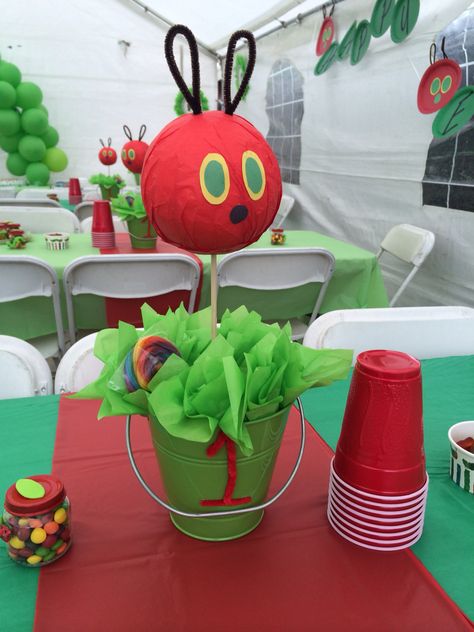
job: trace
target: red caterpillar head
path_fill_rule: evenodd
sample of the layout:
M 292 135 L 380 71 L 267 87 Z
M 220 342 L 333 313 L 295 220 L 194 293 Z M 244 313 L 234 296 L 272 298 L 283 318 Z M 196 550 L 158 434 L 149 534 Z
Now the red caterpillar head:
M 136 174 L 141 173 L 146 153 L 149 146 L 142 139 L 146 131 L 146 126 L 142 125 L 140 128 L 138 140 L 133 140 L 131 132 L 128 126 L 124 125 L 123 127 L 125 134 L 129 140 L 122 148 L 121 155 L 122 161 L 127 169 Z
M 444 107 L 454 96 L 462 80 L 462 72 L 459 64 L 455 61 L 448 58 L 444 50 L 445 38 L 443 38 L 441 48 L 443 55 L 443 59 L 435 61 L 437 44 L 433 43 L 430 48 L 430 65 L 424 73 L 419 85 L 417 98 L 418 108 L 422 113 L 427 114 L 437 111 Z
M 99 159 L 102 164 L 108 166 L 115 164 L 117 160 L 117 154 L 115 150 L 111 146 L 112 141 L 110 136 L 107 141 L 107 147 L 104 143 L 102 139 L 99 140 L 103 148 L 99 151 L 98 156 Z
M 184 26 L 178 25 L 171 28 L 166 38 L 165 49 L 170 70 L 193 112 L 179 117 L 167 125 L 150 145 L 142 171 L 142 197 L 147 212 L 158 233 L 167 241 L 192 251 L 202 253 L 223 253 L 240 249 L 257 240 L 272 222 L 280 204 L 282 189 L 278 163 L 269 145 L 255 127 L 241 117 L 233 114 L 247 85 L 255 63 L 255 39 L 245 30 L 233 34 L 229 42 L 226 61 L 224 92 L 225 111 L 201 111 L 200 84 L 197 46 L 193 34 Z M 179 33 L 186 37 L 190 46 L 193 71 L 193 94 L 189 91 L 175 63 L 172 49 L 174 37 Z M 233 58 L 236 43 L 243 36 L 249 41 L 249 60 L 246 72 L 236 96 L 231 101 L 230 94 Z

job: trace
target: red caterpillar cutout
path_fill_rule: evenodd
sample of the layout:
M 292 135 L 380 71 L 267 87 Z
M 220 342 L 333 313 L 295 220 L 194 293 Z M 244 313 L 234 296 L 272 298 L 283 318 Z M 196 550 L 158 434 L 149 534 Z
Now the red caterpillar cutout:
M 436 45 L 434 42 L 430 48 L 430 65 L 424 73 L 419 85 L 417 98 L 418 108 L 421 113 L 428 114 L 437 111 L 444 107 L 454 96 L 461 82 L 462 76 L 462 72 L 458 63 L 448 58 L 444 50 L 445 42 L 445 38 L 442 39 L 441 49 L 443 53 L 443 58 L 435 62 L 436 54 Z
M 282 189 L 279 166 L 270 146 L 254 126 L 234 112 L 247 86 L 255 64 L 256 46 L 254 36 L 249 31 L 238 31 L 230 37 L 227 52 L 224 85 L 224 111 L 201 111 L 199 61 L 196 41 L 191 31 L 183 25 L 176 25 L 169 30 L 165 43 L 165 52 L 170 71 L 193 112 L 176 118 L 164 128 L 151 144 L 144 163 L 142 175 L 142 198 L 149 217 L 160 236 L 168 242 L 194 252 L 215 254 L 238 250 L 257 240 L 271 224 L 280 204 Z M 193 74 L 192 95 L 178 69 L 173 52 L 173 40 L 178 33 L 185 36 L 190 48 Z M 249 62 L 237 94 L 231 100 L 232 68 L 236 42 L 244 37 L 249 43 Z
M 133 140 L 130 128 L 126 125 L 123 126 L 124 132 L 129 140 L 122 148 L 121 155 L 122 161 L 125 167 L 134 174 L 141 174 L 146 153 L 148 149 L 149 145 L 142 140 L 146 132 L 146 125 L 142 124 L 140 128 L 138 140 Z
M 99 159 L 102 164 L 108 166 L 115 164 L 117 160 L 117 154 L 115 150 L 111 146 L 112 141 L 110 136 L 107 141 L 107 147 L 104 143 L 102 139 L 99 140 L 103 148 L 99 151 L 98 156 Z

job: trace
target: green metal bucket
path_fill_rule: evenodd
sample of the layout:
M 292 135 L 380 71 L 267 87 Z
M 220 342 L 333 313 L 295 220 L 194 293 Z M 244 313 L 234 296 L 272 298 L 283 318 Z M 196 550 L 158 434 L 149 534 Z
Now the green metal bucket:
M 302 434 L 300 449 L 295 466 L 285 485 L 270 499 L 265 502 L 290 408 L 261 420 L 246 423 L 254 448 L 253 454 L 247 457 L 236 447 L 237 478 L 232 498 L 252 497 L 247 504 L 210 507 L 201 505 L 202 500 L 223 498 L 228 476 L 227 450 L 223 448 L 210 458 L 205 451 L 210 444 L 187 441 L 172 436 L 152 417 L 149 422 L 153 442 L 164 486 L 168 499 L 168 503 L 156 496 L 143 480 L 134 460 L 130 444 L 130 417 L 127 423 L 127 445 L 130 459 L 135 473 L 146 490 L 156 501 L 169 510 L 172 522 L 181 532 L 198 539 L 212 541 L 231 540 L 245 535 L 257 527 L 263 517 L 264 509 L 276 500 L 288 487 L 297 471 L 304 447 L 304 417 L 299 399 Z
M 103 185 L 99 185 L 101 191 L 102 199 L 105 200 L 111 200 L 119 195 L 120 189 L 118 185 L 114 184 L 114 185 L 107 187 Z
M 142 218 L 135 218 L 127 220 L 127 224 L 132 248 L 137 249 L 156 249 L 157 234 L 155 230 L 151 225 L 147 217 Z

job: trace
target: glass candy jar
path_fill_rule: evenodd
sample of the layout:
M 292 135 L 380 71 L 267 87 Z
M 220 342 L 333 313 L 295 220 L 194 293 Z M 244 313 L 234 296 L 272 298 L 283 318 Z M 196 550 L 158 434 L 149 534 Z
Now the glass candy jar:
M 38 475 L 19 480 L 8 489 L 5 496 L 3 517 L 0 526 L 0 537 L 7 543 L 9 556 L 19 564 L 29 567 L 39 567 L 50 563 L 64 555 L 71 545 L 70 503 L 66 495 L 63 483 L 53 475 Z
M 274 245 L 282 245 L 286 242 L 286 237 L 284 233 L 284 229 L 278 228 L 275 228 L 271 229 L 271 244 Z

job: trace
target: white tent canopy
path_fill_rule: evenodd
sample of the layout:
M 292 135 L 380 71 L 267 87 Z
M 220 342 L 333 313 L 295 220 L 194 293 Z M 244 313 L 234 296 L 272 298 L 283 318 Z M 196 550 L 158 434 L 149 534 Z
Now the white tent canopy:
M 0 47 L 2 58 L 17 64 L 25 79 L 41 86 L 51 122 L 60 132 L 60 145 L 69 156 L 69 168 L 57 177 L 88 176 L 102 169 L 97 159 L 100 138 L 112 137 L 114 147 L 119 150 L 125 139 L 121 126 L 126 123 L 135 135 L 145 122 L 148 143 L 174 115 L 173 104 L 178 91 L 164 60 L 163 45 L 168 22 L 189 24 L 204 47 L 200 53 L 202 87 L 212 109 L 216 107 L 218 68 L 214 51 L 222 54 L 231 33 L 246 26 L 259 35 L 280 29 L 258 40 L 257 62 L 247 100 L 239 106 L 238 113 L 250 120 L 266 136 L 269 130 L 269 92 L 275 68 L 291 69 L 296 97 L 287 104 L 301 102 L 298 136 L 302 139 L 298 184 L 284 183 L 285 190 L 297 199 L 289 227 L 314 229 L 375 251 L 386 232 L 393 224 L 408 222 L 433 230 L 437 238 L 433 253 L 404 296 L 405 304 L 474 304 L 474 214 L 466 210 L 423 204 L 423 178 L 432 137 L 433 115 L 422 115 L 415 106 L 419 81 L 429 62 L 428 51 L 432 40 L 471 5 L 472 0 L 423 0 L 416 28 L 404 42 L 395 45 L 388 34 L 371 41 L 367 54 L 355 67 L 347 61 L 338 63 L 322 76 L 314 76 L 315 42 L 323 17 L 320 10 L 285 28 L 279 26 L 322 5 L 320 1 L 212 1 L 168 3 L 161 0 L 31 0 L 3 1 Z M 370 19 L 375 0 L 344 0 L 337 3 L 334 16 L 338 41 L 355 20 Z M 183 60 L 184 79 L 191 83 L 189 56 L 186 44 L 176 39 L 176 57 Z M 472 82 L 472 62 L 466 54 L 464 80 Z M 471 25 L 459 42 L 460 49 L 473 34 Z M 2 154 L 0 177 L 9 177 Z M 126 176 L 125 168 L 118 164 L 117 171 Z M 474 12 L 472 8 L 470 25 L 474 24 Z

